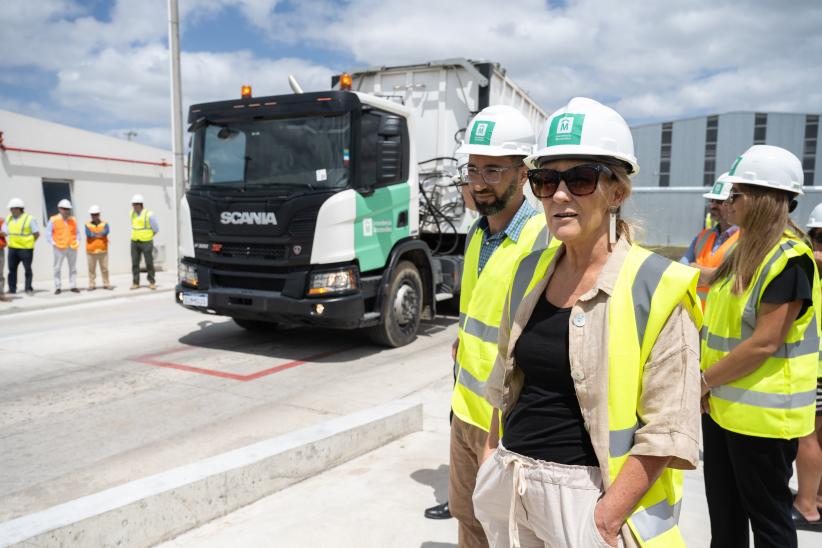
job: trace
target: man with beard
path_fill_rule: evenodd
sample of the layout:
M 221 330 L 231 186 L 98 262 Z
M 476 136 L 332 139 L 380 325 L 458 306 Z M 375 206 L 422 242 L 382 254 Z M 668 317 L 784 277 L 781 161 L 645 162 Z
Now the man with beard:
M 530 123 L 524 115 L 512 107 L 497 105 L 484 108 L 469 124 L 464 142 L 456 153 L 469 155 L 468 162 L 461 171 L 462 183 L 466 185 L 481 217 L 467 233 L 460 299 L 460 320 L 457 339 L 452 346 L 452 357 L 455 361 L 456 380 L 452 396 L 453 418 L 451 428 L 448 503 L 426 510 L 426 516 L 432 518 L 456 517 L 459 523 L 459 547 L 488 547 L 481 524 L 475 519 L 472 497 L 484 443 L 490 426 L 492 409 L 484 397 L 484 385 L 497 355 L 497 333 L 506 294 L 517 260 L 532 251 L 546 247 L 547 233 L 545 218 L 524 199 L 523 190 L 528 172 L 522 160 L 531 153 L 534 137 Z
M 728 218 L 728 206 L 726 201 L 730 193 L 733 184 L 723 181 L 727 173 L 722 173 L 710 191 L 702 196 L 709 200 L 709 214 L 713 222 L 711 227 L 703 229 L 692 241 L 684 256 L 680 259 L 680 263 L 687 264 L 700 270 L 697 292 L 704 308 L 713 274 L 719 266 L 727 253 L 733 249 L 739 236 L 739 231 L 738 227 L 729 223 Z

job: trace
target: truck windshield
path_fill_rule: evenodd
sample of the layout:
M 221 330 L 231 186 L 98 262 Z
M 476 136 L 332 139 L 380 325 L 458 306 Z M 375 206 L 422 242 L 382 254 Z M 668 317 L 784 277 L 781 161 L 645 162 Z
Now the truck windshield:
M 242 121 L 228 124 L 209 124 L 196 130 L 192 150 L 190 179 L 192 186 L 228 187 L 233 186 L 280 186 L 330 189 L 343 188 L 349 184 L 350 174 L 349 164 L 351 133 L 350 114 L 334 116 Z

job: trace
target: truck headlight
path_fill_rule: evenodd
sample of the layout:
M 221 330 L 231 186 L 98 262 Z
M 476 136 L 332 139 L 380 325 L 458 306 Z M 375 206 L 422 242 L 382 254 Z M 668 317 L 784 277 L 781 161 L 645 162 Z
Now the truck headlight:
M 355 268 L 348 268 L 332 271 L 312 273 L 307 294 L 313 296 L 345 292 L 357 289 L 357 273 Z
M 195 287 L 198 287 L 198 276 L 196 267 L 197 266 L 181 262 L 178 266 L 178 276 L 180 283 Z

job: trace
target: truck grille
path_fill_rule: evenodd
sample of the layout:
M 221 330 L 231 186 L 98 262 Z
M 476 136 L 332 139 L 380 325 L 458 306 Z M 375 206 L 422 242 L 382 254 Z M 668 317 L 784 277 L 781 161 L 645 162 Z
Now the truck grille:
M 286 279 L 282 278 L 243 276 L 236 276 L 225 274 L 218 274 L 214 273 L 212 277 L 212 283 L 216 286 L 226 288 L 244 289 L 264 291 L 271 291 L 282 292 Z
M 271 260 L 284 260 L 286 257 L 286 247 L 281 245 L 277 246 L 252 244 L 223 244 L 219 254 L 225 257 L 244 257 Z

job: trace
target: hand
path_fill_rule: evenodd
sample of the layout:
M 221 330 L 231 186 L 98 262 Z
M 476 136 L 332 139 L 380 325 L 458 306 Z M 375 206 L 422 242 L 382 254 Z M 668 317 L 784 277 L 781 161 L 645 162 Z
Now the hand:
M 710 413 L 710 411 L 709 394 L 705 394 L 701 399 L 700 404 L 702 413 Z
M 606 520 L 604 515 L 604 509 L 601 500 L 596 503 L 594 514 L 594 522 L 601 537 L 609 546 L 616 547 L 618 546 L 618 540 L 619 530 L 621 525 L 617 525 L 615 528 L 606 524 Z
M 459 340 L 458 338 L 453 342 L 451 350 L 452 356 L 452 361 L 456 362 L 457 353 L 459 344 Z

